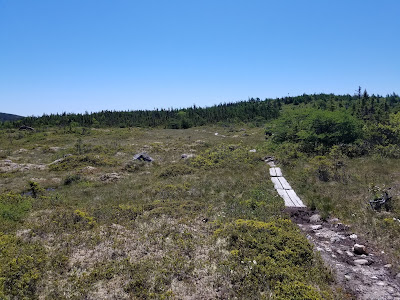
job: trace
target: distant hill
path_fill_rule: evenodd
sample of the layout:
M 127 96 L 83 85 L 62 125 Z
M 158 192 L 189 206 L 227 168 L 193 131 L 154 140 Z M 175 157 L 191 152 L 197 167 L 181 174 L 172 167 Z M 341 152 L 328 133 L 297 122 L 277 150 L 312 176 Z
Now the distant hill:
M 17 120 L 22 118 L 24 117 L 16 115 L 5 113 L 0 113 L 0 120 L 1 122 L 6 121 L 10 121 Z

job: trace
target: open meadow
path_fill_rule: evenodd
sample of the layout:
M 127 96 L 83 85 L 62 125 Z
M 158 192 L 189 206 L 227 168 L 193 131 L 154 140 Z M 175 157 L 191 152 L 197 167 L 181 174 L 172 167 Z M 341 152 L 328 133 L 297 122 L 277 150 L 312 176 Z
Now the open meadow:
M 1 133 L 0 190 L 0 266 L 0 298 L 33 299 L 219 299 L 236 298 L 243 299 L 315 299 L 342 299 L 346 296 L 336 287 L 331 271 L 326 268 L 312 246 L 285 214 L 283 201 L 277 194 L 269 180 L 268 169 L 263 159 L 266 155 L 264 129 L 238 125 L 197 127 L 184 130 L 123 128 L 90 129 L 77 127 L 73 131 L 57 128 L 46 128 L 34 132 L 5 129 Z M 152 162 L 133 160 L 133 156 L 144 151 L 152 158 Z

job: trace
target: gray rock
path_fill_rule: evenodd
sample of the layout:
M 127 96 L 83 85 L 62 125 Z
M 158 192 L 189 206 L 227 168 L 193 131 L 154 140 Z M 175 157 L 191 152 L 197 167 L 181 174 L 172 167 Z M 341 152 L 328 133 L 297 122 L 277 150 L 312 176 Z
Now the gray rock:
M 346 253 L 349 257 L 353 257 L 354 255 L 352 252 L 348 251 L 346 251 Z
M 349 275 L 345 275 L 344 277 L 346 278 L 344 279 L 351 280 L 351 276 Z
M 356 265 L 367 265 L 371 264 L 370 261 L 369 261 L 366 259 L 357 259 L 352 262 Z
M 321 216 L 319 214 L 316 214 L 312 215 L 309 219 L 311 223 L 316 223 L 321 221 Z
M 355 234 L 351 234 L 349 237 L 350 239 L 355 240 L 359 237 Z
M 311 228 L 313 230 L 317 230 L 322 229 L 322 225 L 312 225 Z
M 355 244 L 353 247 L 353 252 L 358 255 L 367 254 L 366 249 L 367 248 L 363 245 L 359 244 Z
M 140 160 L 148 162 L 150 162 L 154 161 L 154 159 L 150 157 L 147 153 L 143 152 L 139 153 L 133 156 L 133 160 Z
M 113 182 L 118 180 L 122 177 L 117 173 L 109 173 L 102 175 L 100 178 L 101 181 L 106 182 Z
M 339 219 L 337 218 L 333 218 L 329 219 L 329 222 L 332 223 L 338 223 L 339 221 Z
M 181 159 L 187 159 L 195 157 L 195 155 L 193 154 L 182 154 L 181 157 Z
M 249 152 L 256 153 L 257 152 L 256 149 L 253 149 L 249 150 Z
M 383 268 L 388 268 L 386 269 L 392 268 L 392 264 L 387 264 L 383 266 L 385 267 Z

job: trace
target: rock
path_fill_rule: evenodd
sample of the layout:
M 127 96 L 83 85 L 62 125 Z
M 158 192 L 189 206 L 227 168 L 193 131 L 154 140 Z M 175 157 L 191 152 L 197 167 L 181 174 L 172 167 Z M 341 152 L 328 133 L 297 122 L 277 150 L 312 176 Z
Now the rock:
M 359 237 L 355 234 L 351 234 L 349 237 L 350 239 L 355 240 Z
M 151 162 L 155 160 L 149 156 L 146 152 L 142 152 L 140 153 L 139 153 L 133 156 L 133 160 L 140 160 L 148 162 Z
M 355 244 L 353 247 L 353 252 L 358 255 L 367 254 L 366 249 L 367 248 L 363 245 L 359 244 Z
M 250 150 L 249 151 L 249 152 L 254 153 L 258 152 L 257 151 L 256 149 L 252 149 Z
M 384 268 L 388 268 L 386 269 L 392 268 L 392 265 L 391 264 L 388 264 L 384 265 Z
M 276 159 L 272 156 L 265 156 L 264 159 L 264 161 L 269 162 L 273 161 Z
M 317 230 L 322 229 L 322 225 L 312 225 L 311 228 L 313 230 Z
M 319 214 L 316 214 L 312 215 L 309 219 L 311 223 L 316 223 L 321 221 L 321 216 Z
M 337 248 L 336 252 L 341 255 L 343 255 L 344 254 L 342 250 L 338 249 Z
M 380 281 L 376 283 L 378 286 L 386 286 L 387 284 L 387 283 L 383 281 Z
M 48 151 L 49 150 L 51 152 L 57 152 L 62 148 L 58 147 L 49 147 Z
M 396 275 L 396 279 L 399 279 L 400 281 L 400 273 L 399 273 Z
M 63 157 L 63 158 L 58 159 L 48 164 L 51 165 L 52 165 L 60 163 L 64 161 L 65 159 L 66 158 L 70 156 L 72 156 L 72 154 L 65 154 Z
M 181 157 L 181 159 L 187 159 L 195 157 L 195 155 L 193 154 L 182 154 Z
M 368 265 L 372 263 L 368 260 L 366 259 L 365 259 L 357 259 L 352 262 L 356 265 Z
M 353 257 L 354 255 L 352 252 L 348 251 L 346 251 L 346 253 L 349 257 Z
M 85 174 L 92 174 L 98 169 L 92 166 L 87 166 L 83 168 L 82 168 L 81 172 Z
M 109 173 L 102 175 L 100 178 L 101 181 L 106 182 L 111 182 L 119 180 L 122 177 L 117 173 Z
M 351 280 L 351 276 L 349 275 L 345 275 L 344 277 L 346 278 L 344 279 Z
M 328 220 L 330 221 L 329 222 L 334 224 L 339 222 L 339 219 L 337 218 L 332 218 Z

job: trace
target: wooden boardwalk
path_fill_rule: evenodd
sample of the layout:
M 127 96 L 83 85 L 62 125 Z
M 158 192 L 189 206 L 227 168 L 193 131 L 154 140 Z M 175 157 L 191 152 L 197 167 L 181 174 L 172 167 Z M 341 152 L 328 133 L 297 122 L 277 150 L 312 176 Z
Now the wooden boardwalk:
M 286 207 L 306 207 L 302 201 L 297 195 L 285 178 L 283 177 L 281 169 L 277 167 L 271 167 L 269 170 L 271 178 L 272 183 L 273 182 L 274 186 L 278 193 L 283 199 Z

